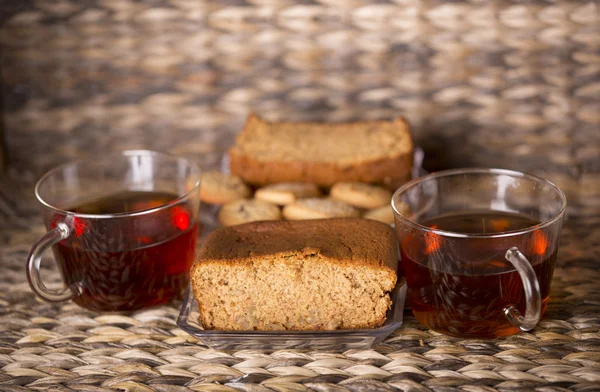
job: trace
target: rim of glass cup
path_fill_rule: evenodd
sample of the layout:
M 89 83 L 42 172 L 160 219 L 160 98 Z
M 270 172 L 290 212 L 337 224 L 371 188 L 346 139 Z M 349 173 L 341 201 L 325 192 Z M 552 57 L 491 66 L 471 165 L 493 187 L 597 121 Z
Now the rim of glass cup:
M 105 155 L 97 161 L 99 165 L 103 162 L 108 162 L 115 157 L 140 156 L 159 156 L 172 159 L 180 160 L 184 160 L 197 175 L 193 185 L 190 190 L 167 203 L 156 207 L 137 211 L 107 214 L 97 214 L 79 213 L 62 209 L 52 205 L 43 199 L 39 193 L 40 187 L 44 182 L 48 178 L 65 168 L 89 161 L 91 159 L 79 159 L 67 162 L 51 169 L 42 176 L 37 182 L 35 186 L 35 195 L 37 199 L 43 206 L 61 214 L 76 216 L 81 218 L 98 219 L 102 219 L 120 217 L 130 217 L 148 214 L 165 209 L 185 199 L 200 186 L 200 169 L 195 163 L 186 158 L 170 154 L 149 150 L 126 150 L 120 152 L 112 153 Z
M 452 169 L 435 172 L 413 180 L 403 185 L 395 191 L 392 197 L 391 203 L 395 216 L 400 218 L 403 222 L 412 227 L 423 231 L 436 234 L 442 236 L 460 238 L 470 238 L 474 237 L 487 238 L 497 238 L 515 236 L 525 234 L 538 229 L 546 227 L 554 223 L 562 217 L 566 210 L 567 204 L 566 196 L 560 188 L 550 181 L 544 178 L 531 174 L 508 169 L 486 168 L 462 168 L 460 169 Z M 487 174 L 508 175 L 513 177 L 526 178 L 545 185 L 548 185 L 557 192 L 561 200 L 561 208 L 555 215 L 541 223 L 518 230 L 506 231 L 493 234 L 485 233 L 470 233 L 468 234 L 431 228 L 420 224 L 405 217 L 397 210 L 395 201 L 398 196 L 414 186 L 429 180 L 457 175 L 458 174 Z

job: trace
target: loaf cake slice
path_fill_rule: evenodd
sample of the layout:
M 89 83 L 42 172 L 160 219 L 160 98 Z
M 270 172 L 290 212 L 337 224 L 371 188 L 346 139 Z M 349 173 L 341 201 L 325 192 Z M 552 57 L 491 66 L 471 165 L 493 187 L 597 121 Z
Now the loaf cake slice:
M 333 218 L 322 220 L 288 221 L 262 221 L 217 229 L 208 236 L 191 271 L 191 280 L 194 294 L 199 304 L 202 325 L 207 329 L 228 330 L 325 330 L 371 328 L 382 325 L 391 304 L 390 292 L 396 284 L 397 248 L 394 232 L 388 225 L 375 221 L 358 218 Z
M 282 182 L 311 182 L 323 186 L 330 186 L 339 181 L 355 181 L 382 184 L 395 188 L 409 180 L 413 161 L 413 144 L 407 123 L 401 118 L 391 121 L 367 121 L 348 123 L 311 123 L 267 122 L 254 115 L 250 115 L 234 146 L 229 151 L 231 172 L 251 184 L 260 185 Z

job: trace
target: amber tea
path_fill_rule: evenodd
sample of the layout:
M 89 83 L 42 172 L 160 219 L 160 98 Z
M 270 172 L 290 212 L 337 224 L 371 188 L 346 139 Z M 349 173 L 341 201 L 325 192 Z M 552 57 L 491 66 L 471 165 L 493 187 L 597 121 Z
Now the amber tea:
M 421 323 L 437 331 L 453 336 L 481 338 L 488 338 L 511 335 L 519 330 L 505 317 L 504 310 L 512 304 L 524 315 L 526 302 L 522 280 L 514 266 L 505 258 L 506 248 L 516 245 L 531 263 L 539 284 L 541 297 L 541 314 L 546 309 L 556 255 L 556 251 L 547 254 L 548 240 L 542 230 L 537 230 L 521 240 L 510 236 L 506 239 L 474 237 L 456 247 L 444 243 L 447 239 L 432 232 L 404 237 L 401 248 L 402 264 L 408 282 L 408 293 L 413 313 Z M 418 223 L 429 228 L 464 234 L 495 234 L 526 229 L 541 223 L 527 216 L 505 212 L 487 211 L 468 211 L 460 213 L 450 213 Z
M 35 195 L 41 206 L 46 232 L 32 247 L 28 256 L 25 270 L 30 288 L 40 298 L 49 302 L 61 302 L 70 300 L 90 310 L 113 312 L 127 311 L 160 304 L 182 295 L 188 283 L 188 270 L 193 262 L 197 237 L 200 199 L 200 170 L 194 163 L 185 158 L 147 150 L 132 150 L 105 154 L 92 159 L 69 162 L 48 171 L 35 185 Z M 43 253 L 51 249 L 62 276 L 62 286 L 47 287 L 42 278 L 41 269 Z
M 194 222 L 190 208 L 187 203 L 173 203 L 177 198 L 176 194 L 146 191 L 124 191 L 81 203 L 64 209 L 79 214 L 113 214 L 136 213 L 135 218 L 125 215 L 121 218 L 111 219 L 110 223 L 102 222 L 101 226 L 90 220 L 75 218 L 75 240 L 64 240 L 55 245 L 54 252 L 67 286 L 78 293 L 72 298 L 76 303 L 91 310 L 104 311 L 119 311 L 137 309 L 162 303 L 181 296 L 188 283 L 188 272 L 194 258 L 198 225 Z M 147 215 L 140 212 L 167 205 L 163 210 Z
M 402 262 L 413 312 L 421 323 L 438 332 L 462 338 L 493 338 L 511 335 L 521 331 L 529 331 L 536 327 L 547 306 L 560 232 L 566 208 L 565 194 L 549 181 L 531 174 L 502 169 L 464 168 L 435 172 L 407 183 L 396 191 L 392 198 L 396 231 L 400 246 Z

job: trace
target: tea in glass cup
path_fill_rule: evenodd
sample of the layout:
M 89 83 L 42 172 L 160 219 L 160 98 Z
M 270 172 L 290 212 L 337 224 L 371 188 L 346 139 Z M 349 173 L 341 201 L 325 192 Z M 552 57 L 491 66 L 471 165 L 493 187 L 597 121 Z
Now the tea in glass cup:
M 199 169 L 186 159 L 148 151 L 127 151 L 119 154 L 106 156 L 101 160 L 70 163 L 52 170 L 40 179 L 36 187 L 36 195 L 43 207 L 43 215 L 48 232 L 33 248 L 28 260 L 27 271 L 29 282 L 34 292 L 43 299 L 54 302 L 71 299 L 80 306 L 96 311 L 113 312 L 132 310 L 157 305 L 182 296 L 187 286 L 189 270 L 194 260 L 197 238 L 200 230 L 198 220 L 200 176 Z M 51 246 L 65 285 L 64 290 L 51 290 L 44 285 L 39 274 L 41 254 Z
M 566 206 L 565 195 L 553 183 L 535 176 L 501 169 L 460 169 L 435 173 L 413 181 L 397 190 L 392 201 L 395 214 L 395 224 L 401 250 L 401 265 L 407 281 L 409 298 L 414 316 L 423 324 L 436 331 L 452 336 L 467 338 L 493 338 L 515 334 L 520 330 L 530 330 L 535 326 L 545 311 L 549 297 L 554 266 L 557 257 L 558 241 Z

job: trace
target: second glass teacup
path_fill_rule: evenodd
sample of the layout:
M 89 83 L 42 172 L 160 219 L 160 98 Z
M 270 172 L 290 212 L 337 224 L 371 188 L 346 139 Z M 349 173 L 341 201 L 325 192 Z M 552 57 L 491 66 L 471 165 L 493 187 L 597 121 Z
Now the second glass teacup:
M 521 330 L 531 330 L 546 310 L 557 252 L 559 236 L 566 208 L 565 194 L 550 181 L 531 175 L 509 170 L 476 168 L 443 171 L 412 181 L 396 191 L 392 200 L 401 252 L 401 264 L 407 280 L 409 298 L 414 315 L 423 324 L 436 331 L 453 336 L 467 338 L 493 338 L 511 335 Z
M 47 301 L 57 302 L 71 299 L 82 307 L 97 311 L 127 311 L 160 304 L 181 296 L 187 287 L 190 267 L 193 263 L 199 228 L 198 220 L 200 180 L 200 170 L 187 159 L 150 151 L 126 151 L 121 153 L 109 154 L 100 159 L 74 162 L 55 168 L 42 177 L 36 186 L 35 193 L 41 205 L 47 232 L 33 248 L 27 262 L 27 274 L 31 288 L 38 296 Z M 66 287 L 58 290 L 45 287 L 39 271 L 42 252 L 51 247 Z

